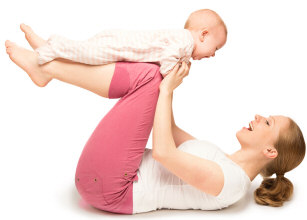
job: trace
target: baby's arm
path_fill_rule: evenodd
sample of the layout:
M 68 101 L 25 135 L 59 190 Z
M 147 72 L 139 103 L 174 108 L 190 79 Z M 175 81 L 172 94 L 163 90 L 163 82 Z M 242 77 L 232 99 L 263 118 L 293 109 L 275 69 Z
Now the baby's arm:
M 178 48 L 181 45 L 169 45 L 165 50 L 163 54 L 163 57 L 160 61 L 160 72 L 164 78 L 173 68 L 174 68 L 177 63 L 186 62 L 189 66 L 190 68 L 190 60 L 189 62 L 190 57 L 186 57 L 186 55 L 183 51 L 185 50 Z
M 162 74 L 163 78 L 171 72 L 172 70 L 178 62 L 180 62 L 179 65 L 180 65 L 179 67 L 181 66 L 181 62 L 177 59 L 174 59 L 173 62 L 163 62 L 163 59 L 160 63 L 161 67 L 160 68 L 160 73 Z M 192 62 L 187 61 L 182 61 L 187 63 L 190 69 L 191 63 Z
M 166 58 L 161 60 L 160 63 L 160 72 L 164 78 L 173 68 L 174 68 L 177 63 L 178 63 L 179 59 L 177 59 L 174 57 L 168 57 Z

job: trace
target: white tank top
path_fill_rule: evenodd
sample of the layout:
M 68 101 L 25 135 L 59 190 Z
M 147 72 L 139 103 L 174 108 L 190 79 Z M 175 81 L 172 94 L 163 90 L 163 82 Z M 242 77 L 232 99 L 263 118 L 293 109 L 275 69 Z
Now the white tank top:
M 170 172 L 157 161 L 152 158 L 152 150 L 145 148 L 145 150 L 140 167 L 137 173 L 138 177 L 138 181 L 133 182 L 133 214 L 165 208 L 170 209 L 190 209 L 213 210 L 224 208 L 236 202 L 244 196 L 250 187 L 251 181 L 242 168 L 228 158 L 224 152 L 215 145 L 207 141 L 194 139 L 195 140 L 189 140 L 181 144 L 177 149 L 208 160 L 214 161 L 222 168 L 224 175 L 224 185 L 221 193 L 217 196 L 213 196 L 205 193 L 181 180 L 180 178 Z

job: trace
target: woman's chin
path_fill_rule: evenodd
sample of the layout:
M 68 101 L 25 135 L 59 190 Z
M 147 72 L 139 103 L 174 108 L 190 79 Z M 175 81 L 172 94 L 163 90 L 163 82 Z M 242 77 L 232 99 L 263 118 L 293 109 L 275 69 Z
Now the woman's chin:
M 245 127 L 243 127 L 243 128 L 236 132 L 236 136 L 240 143 L 240 138 L 241 140 L 243 136 L 244 137 L 247 133 L 245 132 L 251 132 Z

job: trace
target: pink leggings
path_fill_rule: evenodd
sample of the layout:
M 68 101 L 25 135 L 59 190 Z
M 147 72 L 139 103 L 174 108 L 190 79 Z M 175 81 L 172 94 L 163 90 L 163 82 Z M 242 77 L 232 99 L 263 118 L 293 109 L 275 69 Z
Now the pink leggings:
M 155 110 L 159 94 L 159 87 L 162 77 L 159 71 L 159 66 L 149 63 L 137 63 L 122 62 L 116 63 L 115 70 L 109 89 L 109 98 L 121 98 L 109 112 L 104 117 L 95 129 L 85 146 L 80 157 L 76 170 L 75 181 L 76 186 L 79 193 L 85 201 L 94 207 L 103 210 L 118 213 L 129 214 L 133 214 L 133 197 L 132 199 L 133 181 L 138 181 L 137 171 L 140 165 L 142 158 L 153 124 Z

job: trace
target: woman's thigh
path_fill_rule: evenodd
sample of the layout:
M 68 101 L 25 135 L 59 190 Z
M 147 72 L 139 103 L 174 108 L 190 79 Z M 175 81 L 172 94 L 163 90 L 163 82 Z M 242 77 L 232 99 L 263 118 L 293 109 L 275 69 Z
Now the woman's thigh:
M 159 92 L 159 86 L 162 79 L 158 66 L 154 64 L 142 63 L 117 63 L 115 69 L 114 75 L 110 84 L 109 95 L 110 98 L 121 98 L 100 122 L 86 144 L 78 163 L 76 175 L 76 185 L 82 197 L 92 205 L 98 208 L 109 211 L 124 213 L 132 213 L 132 183 L 138 179 L 137 172 L 153 125 L 153 121 Z

